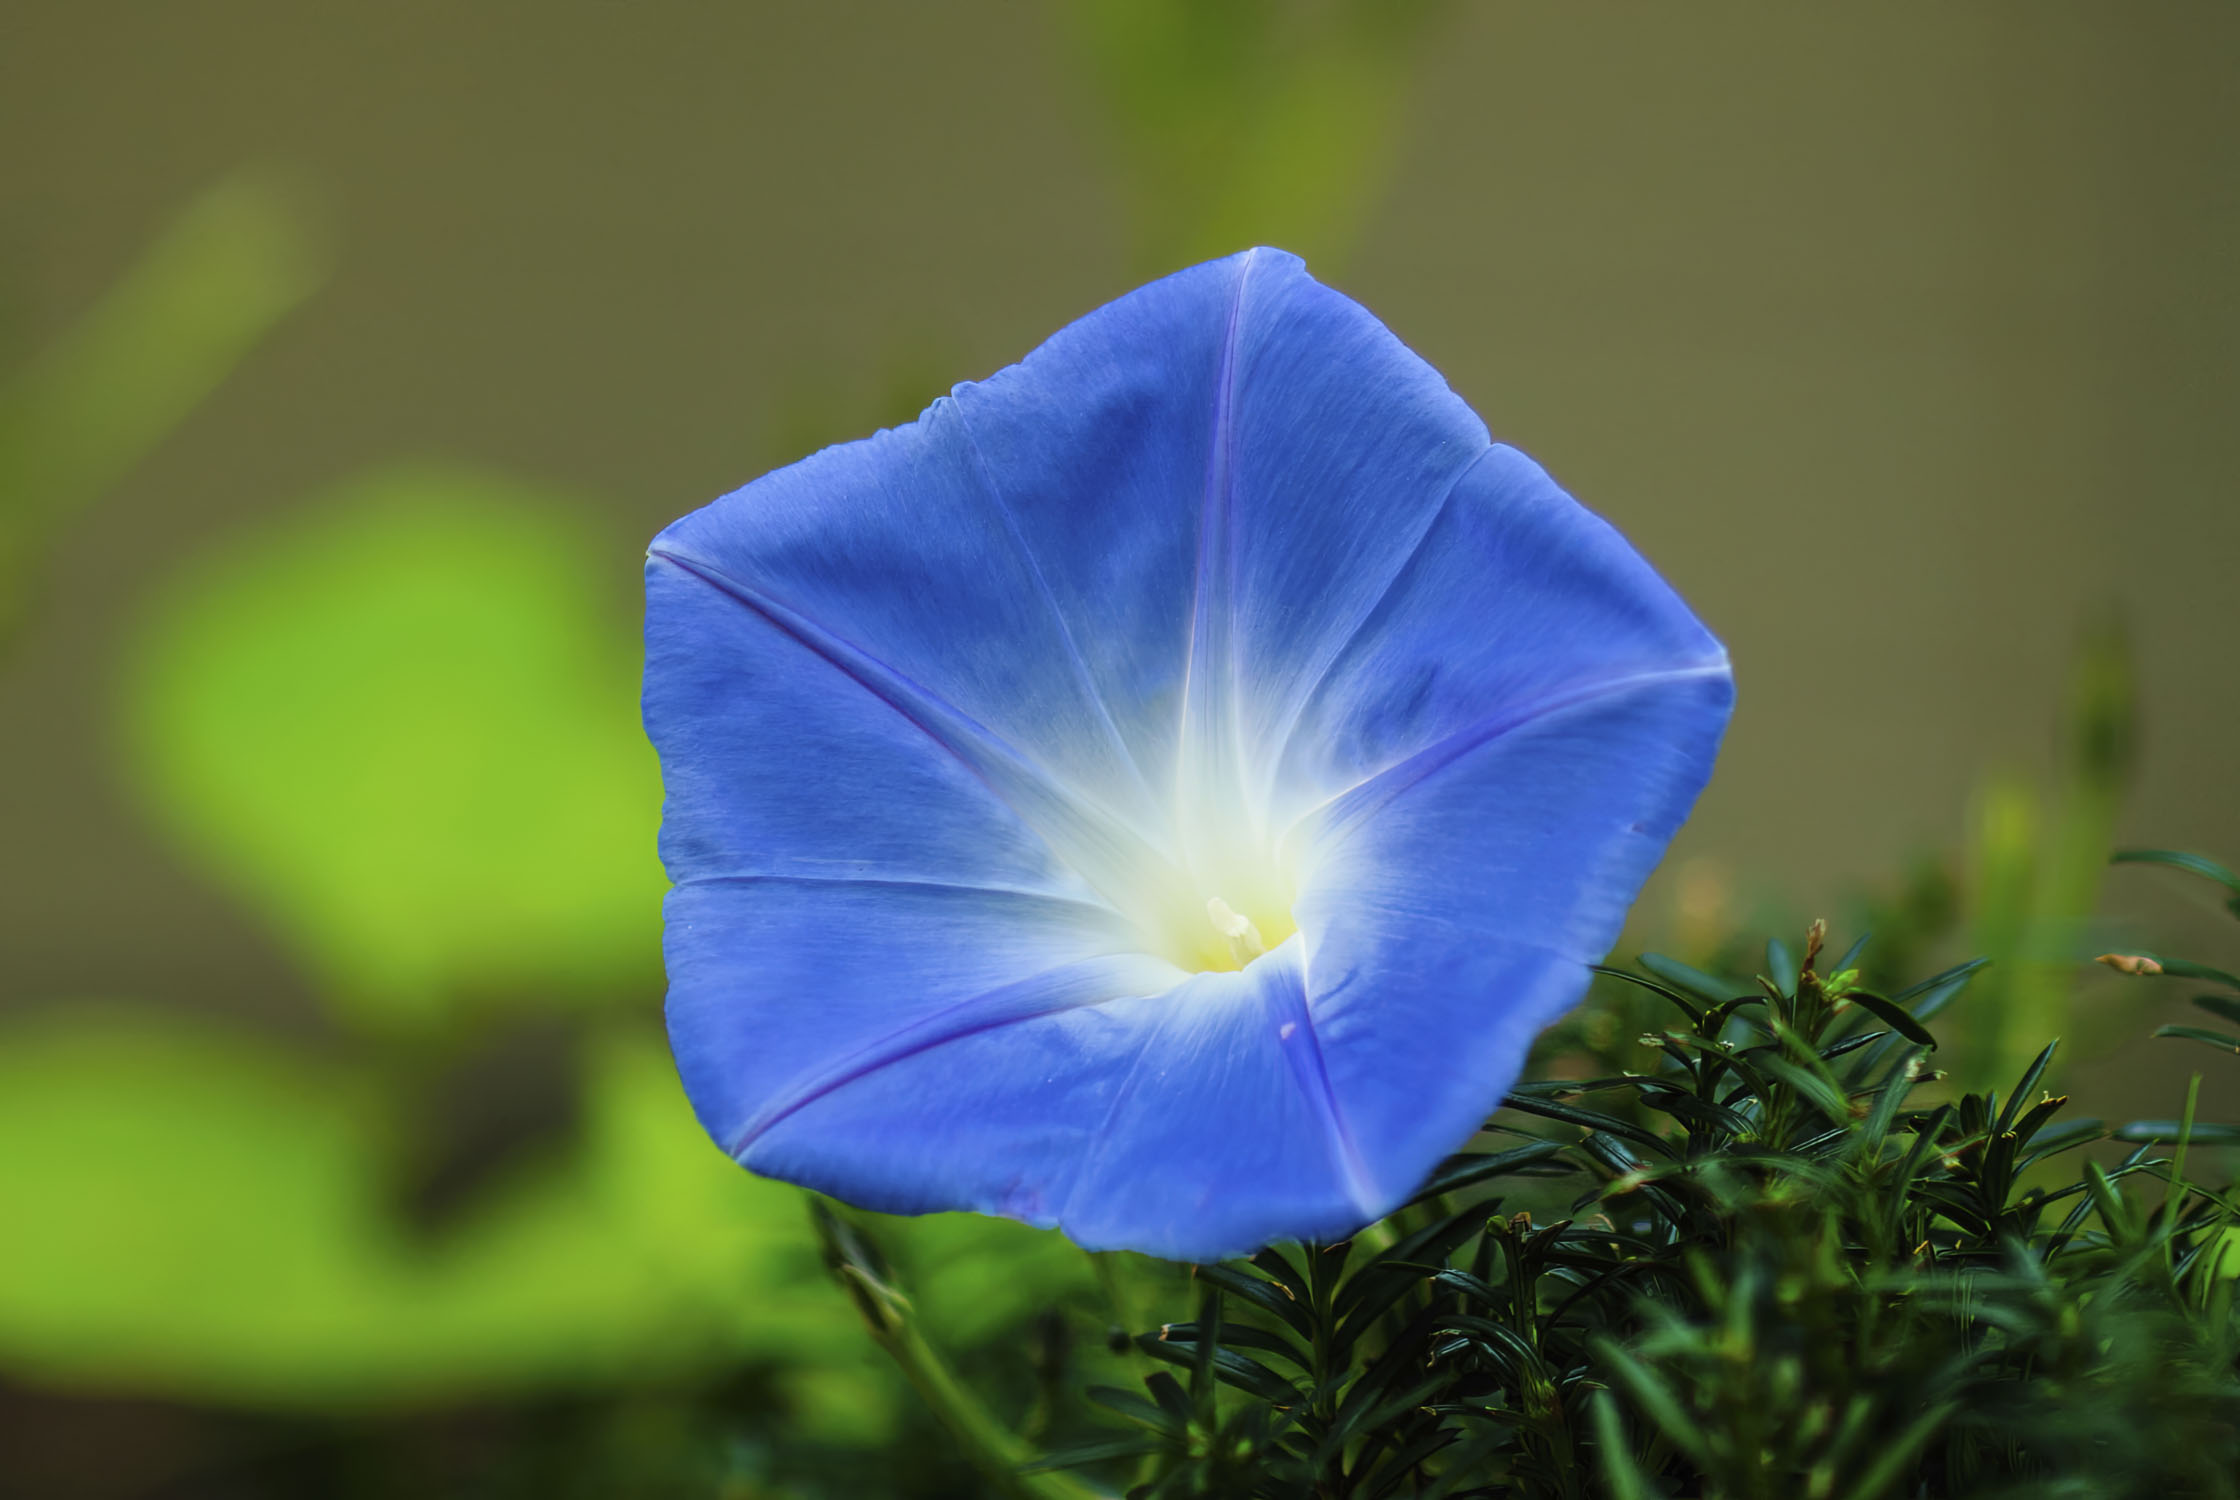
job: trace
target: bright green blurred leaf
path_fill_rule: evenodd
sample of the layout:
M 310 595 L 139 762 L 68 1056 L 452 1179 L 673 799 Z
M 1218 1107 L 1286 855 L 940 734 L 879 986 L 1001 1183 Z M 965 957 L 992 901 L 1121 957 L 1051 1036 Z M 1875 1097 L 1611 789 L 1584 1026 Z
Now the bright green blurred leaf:
M 204 1366 L 213 1381 L 237 1383 L 274 1356 L 308 1367 L 323 1362 L 362 1271 L 355 1259 L 384 1237 L 357 1185 L 371 1147 L 372 1097 L 355 1079 L 220 1035 L 201 1035 L 155 1016 L 101 1011 L 14 1025 L 0 1041 L 0 1290 L 0 1345 L 16 1368 L 88 1378 L 124 1370 L 163 1378 Z
M 480 996 L 565 1004 L 616 996 L 641 1002 L 658 991 L 658 768 L 638 726 L 636 635 L 622 607 L 633 554 L 591 535 L 561 500 L 510 481 L 443 468 L 404 468 L 361 479 L 266 533 L 245 538 L 188 570 L 149 617 L 137 640 L 124 698 L 130 771 L 154 814 L 185 851 L 276 927 L 350 1016 L 384 1027 L 428 1025 Z
M 199 403 L 282 316 L 306 299 L 323 277 L 321 260 L 289 195 L 261 177 L 241 173 L 198 198 L 118 285 L 60 342 L 0 388 L 0 629 L 20 612 L 30 557 L 58 522 L 120 478 Z
M 634 1033 L 604 1035 L 590 1050 L 586 1134 L 580 1150 L 518 1178 L 466 1223 L 436 1239 L 417 1239 L 392 1216 L 384 1194 L 387 1130 L 369 1078 L 344 1066 L 145 1010 L 99 1010 L 15 1023 L 0 1038 L 0 1364 L 37 1380 L 290 1405 L 417 1399 L 509 1388 L 655 1379 L 762 1357 L 845 1374 L 863 1364 L 853 1310 L 823 1278 L 795 1191 L 740 1174 L 700 1137 L 659 1044 Z M 865 1382 L 866 1411 L 882 1410 L 883 1388 Z

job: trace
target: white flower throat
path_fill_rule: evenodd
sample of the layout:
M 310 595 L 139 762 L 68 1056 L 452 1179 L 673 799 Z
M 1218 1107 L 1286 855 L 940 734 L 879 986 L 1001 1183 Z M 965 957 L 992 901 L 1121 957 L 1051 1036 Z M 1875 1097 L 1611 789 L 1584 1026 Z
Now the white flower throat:
M 1285 858 L 1234 802 L 1217 810 L 1227 816 L 1180 818 L 1166 839 L 1145 833 L 1095 851 L 1102 859 L 1078 858 L 1073 864 L 1137 930 L 1145 951 L 1187 972 L 1240 971 L 1281 945 L 1297 931 L 1292 913 L 1300 872 L 1295 858 Z
M 1189 972 L 1242 970 L 1292 936 L 1296 929 L 1292 913 L 1298 883 L 1292 861 L 1280 857 L 1234 803 L 1224 810 L 1229 816 L 1186 824 L 1198 837 L 1184 840 L 1183 858 L 1156 870 L 1142 870 L 1123 904 L 1137 920 L 1151 950 Z

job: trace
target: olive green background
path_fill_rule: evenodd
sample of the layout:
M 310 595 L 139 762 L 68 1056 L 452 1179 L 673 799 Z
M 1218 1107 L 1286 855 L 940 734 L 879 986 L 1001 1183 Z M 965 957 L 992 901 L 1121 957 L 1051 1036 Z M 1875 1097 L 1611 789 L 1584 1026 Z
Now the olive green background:
M 318 617 L 321 553 L 289 551 L 288 527 L 365 473 L 413 460 L 438 510 L 459 473 L 486 473 L 589 538 L 561 571 L 605 627 L 567 648 L 628 720 L 642 545 L 665 521 L 819 442 L 848 437 L 1020 356 L 1069 319 L 1188 258 L 1271 239 L 1378 313 L 1511 440 L 1629 534 L 1731 647 L 1741 701 L 1719 772 L 1649 900 L 1666 912 L 1695 871 L 1739 920 L 1835 909 L 1923 853 L 1958 861 L 1986 785 L 2054 786 L 2070 665 L 2091 622 L 2119 618 L 2133 649 L 2141 737 L 2120 838 L 2240 858 L 2240 678 L 2232 669 L 2240 462 L 2240 9 L 2223 3 L 1449 4 L 1373 67 L 1293 70 L 1299 97 L 1239 89 L 1148 153 L 1099 89 L 1099 34 L 1066 3 L 640 3 L 134 4 L 12 0 L 0 14 L 0 371 L 61 336 L 191 200 L 243 163 L 276 174 L 331 258 L 330 277 L 150 459 L 58 535 L 28 624 L 0 661 L 0 1011 L 137 1001 L 328 1046 L 338 975 L 317 970 L 150 810 L 136 691 L 180 581 L 266 546 Z M 651 794 L 632 867 L 598 888 L 600 985 L 651 1012 L 659 997 Z M 2173 883 L 2134 873 L 2115 881 L 2109 911 L 2151 937 L 2206 917 Z M 2118 1071 L 2153 1069 L 2144 1023 L 2102 1035 Z M 447 911 L 473 913 L 472 861 L 431 873 Z M 161 1048 L 119 1054 L 115 1078 L 162 1080 Z M 516 558 L 491 558 L 492 598 L 514 598 Z M 2171 1112 L 2161 1078 L 2135 1088 L 2137 1112 Z M 1298 36 L 1311 39 L 1333 5 L 1299 0 Z M 1275 191 L 1251 164 L 1327 179 Z M 1334 89 L 1363 90 L 1362 108 L 1316 113 Z
M 1487 417 L 1632 536 L 1732 647 L 1742 701 L 1721 770 L 1681 848 L 1820 896 L 1958 834 L 1971 784 L 1989 763 L 2045 764 L 2080 611 L 2119 603 L 2137 649 L 2147 731 L 2127 828 L 2142 839 L 2234 852 L 2240 812 L 2228 791 L 2240 726 L 2229 582 L 2240 555 L 2237 254 L 2240 250 L 2240 11 L 2173 3 L 1793 8 L 1747 4 L 1464 6 L 1436 33 L 1406 85 L 1391 161 L 1348 258 L 1322 272 L 1377 311 Z M 329 208 L 337 272 L 195 421 L 63 541 L 48 606 L 0 679 L 0 944 L 18 992 L 164 994 L 246 1006 L 295 982 L 239 917 L 179 871 L 119 801 L 108 724 L 119 633 L 163 571 L 211 535 L 396 453 L 468 458 L 573 490 L 613 540 L 613 610 L 629 610 L 641 544 L 662 522 L 759 472 L 790 386 L 850 389 L 904 348 L 939 383 L 984 374 L 1135 281 L 1117 172 L 1048 6 L 1028 4 L 18 4 L 0 24 L 0 273 L 22 344 L 61 328 L 197 188 L 246 158 L 286 166 Z

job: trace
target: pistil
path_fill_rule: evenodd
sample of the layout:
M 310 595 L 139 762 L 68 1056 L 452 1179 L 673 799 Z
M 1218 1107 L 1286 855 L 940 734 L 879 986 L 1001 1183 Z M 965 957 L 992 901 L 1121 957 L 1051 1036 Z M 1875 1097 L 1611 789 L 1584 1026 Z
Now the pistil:
M 1240 969 L 1266 952 L 1266 945 L 1258 928 L 1247 916 L 1235 910 L 1223 899 L 1217 896 L 1208 899 L 1206 906 L 1207 915 L 1216 932 L 1226 939 L 1233 957 Z

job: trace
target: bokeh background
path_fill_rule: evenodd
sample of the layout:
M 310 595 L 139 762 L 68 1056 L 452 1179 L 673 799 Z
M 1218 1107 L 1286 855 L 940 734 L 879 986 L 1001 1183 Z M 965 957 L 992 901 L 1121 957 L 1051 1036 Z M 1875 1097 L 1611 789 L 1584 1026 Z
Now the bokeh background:
M 2240 476 L 2240 12 L 2222 4 L 1477 5 L 1420 0 L 1003 0 L 311 6 L 244 0 L 165 6 L 14 0 L 0 20 L 0 992 L 0 1494 L 972 1494 L 820 1269 L 798 1195 L 736 1174 L 695 1131 L 659 1044 L 657 775 L 635 721 L 638 562 L 659 525 L 783 460 L 896 420 L 1152 274 L 1260 241 L 1295 249 L 1441 368 L 1489 422 L 1627 532 L 1731 644 L 1742 700 L 1719 775 L 1639 912 L 1639 936 L 1712 963 L 1731 937 L 1825 912 L 1914 956 L 1995 954 L 1966 1065 L 1992 1069 L 2026 1037 L 2066 1033 L 2100 1113 L 2169 1113 L 2177 1064 L 2145 1042 L 2152 1006 L 2072 963 L 2098 946 L 2214 933 L 2205 904 L 2148 872 L 2100 873 L 2115 842 L 2240 854 L 2231 604 Z M 1062 1242 L 973 1219 L 892 1227 L 932 1329 L 1026 1418 L 1099 1288 Z

